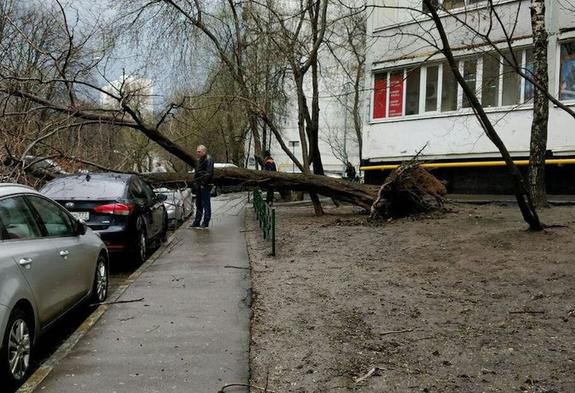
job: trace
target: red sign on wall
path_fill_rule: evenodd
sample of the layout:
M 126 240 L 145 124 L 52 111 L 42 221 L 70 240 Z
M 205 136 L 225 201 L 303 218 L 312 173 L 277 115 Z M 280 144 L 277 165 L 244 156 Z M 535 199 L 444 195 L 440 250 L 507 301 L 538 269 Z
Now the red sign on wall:
M 398 74 L 392 74 L 390 80 L 390 86 L 389 109 L 389 117 L 397 117 L 403 115 L 403 82 L 404 80 L 403 73 Z
M 374 92 L 374 99 L 373 118 L 378 119 L 385 118 L 387 114 L 387 73 L 382 75 L 376 75 L 375 79 Z

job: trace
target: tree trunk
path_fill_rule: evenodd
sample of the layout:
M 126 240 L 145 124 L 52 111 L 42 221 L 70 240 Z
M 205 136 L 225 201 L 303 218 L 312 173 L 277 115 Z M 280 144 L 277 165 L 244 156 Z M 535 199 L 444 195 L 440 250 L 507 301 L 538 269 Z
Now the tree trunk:
M 545 162 L 547 146 L 549 110 L 549 101 L 544 93 L 540 89 L 535 89 L 534 94 L 534 98 L 533 119 L 531 133 L 529 174 L 529 188 L 533 202 L 536 207 L 546 207 L 547 203 L 545 173 Z M 545 15 L 545 0 L 531 0 L 531 21 L 533 34 L 534 50 L 533 78 L 546 90 L 548 90 L 549 81 L 548 72 L 548 34 L 546 30 Z
M 241 168 L 214 169 L 214 176 L 213 180 L 216 185 L 238 185 L 250 187 L 272 188 L 279 191 L 286 190 L 310 192 L 310 194 L 328 196 L 369 210 L 378 194 L 378 187 L 328 177 L 309 174 L 294 174 L 282 172 L 260 171 Z M 190 184 L 193 180 L 193 174 L 163 173 L 152 173 L 143 175 L 146 180 L 159 185 Z
M 529 192 L 522 175 L 518 168 L 513 161 L 508 150 L 496 131 L 492 123 L 486 113 L 475 92 L 469 86 L 460 72 L 458 67 L 458 63 L 455 59 L 445 30 L 441 19 L 433 5 L 432 0 L 424 0 L 424 4 L 429 8 L 429 13 L 433 20 L 440 36 L 441 42 L 443 46 L 441 50 L 447 60 L 452 71 L 458 83 L 461 87 L 476 115 L 476 116 L 488 138 L 493 142 L 500 152 L 513 181 L 517 202 L 525 222 L 529 225 L 529 230 L 543 230 L 543 226 L 540 221 Z
M 309 142 L 311 162 L 313 166 L 314 174 L 319 175 L 325 175 L 321 154 L 319 147 L 319 120 L 320 114 L 319 91 L 319 68 L 317 51 L 311 56 L 312 98 L 311 115 L 308 119 L 307 127 L 307 131 Z M 318 1 L 313 8 L 310 8 L 310 15 L 312 23 L 312 32 L 313 42 L 316 42 L 318 38 L 318 28 L 320 8 L 320 2 Z
M 393 171 L 380 188 L 344 180 L 310 174 L 294 174 L 278 172 L 253 170 L 242 168 L 226 168 L 214 170 L 213 183 L 222 186 L 236 186 L 277 190 L 283 193 L 287 191 L 305 191 L 319 199 L 316 195 L 323 195 L 358 206 L 370 212 L 373 218 L 401 217 L 440 208 L 444 203 L 445 186 L 430 173 L 419 166 L 415 160 L 401 165 L 397 170 Z M 140 174 L 141 177 L 156 187 L 187 187 L 194 182 L 194 174 L 170 172 Z M 51 181 L 58 175 L 29 165 L 24 171 L 43 181 Z M 59 158 L 80 162 L 106 172 L 123 173 L 112 168 L 108 168 L 96 163 L 72 157 L 63 156 Z M 9 157 L 2 163 L 7 167 L 16 168 L 21 167 L 23 163 L 14 158 L 9 152 Z
M 296 88 L 298 105 L 298 126 L 302 153 L 303 171 L 306 174 L 311 174 L 310 165 L 312 157 L 312 153 L 309 149 L 307 136 L 309 131 L 306 127 L 306 123 L 309 127 L 310 122 L 309 117 L 309 112 L 307 106 L 307 100 L 305 96 L 304 85 L 304 74 L 298 74 L 293 76 L 296 84 Z M 314 192 L 310 192 L 310 199 L 312 200 L 315 212 L 317 216 L 322 216 L 324 213 L 319 197 Z

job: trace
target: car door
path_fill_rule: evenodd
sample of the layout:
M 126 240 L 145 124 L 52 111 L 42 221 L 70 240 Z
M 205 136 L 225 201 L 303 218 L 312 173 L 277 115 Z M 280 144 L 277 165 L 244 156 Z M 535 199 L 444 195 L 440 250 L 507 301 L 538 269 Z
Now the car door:
M 158 236 L 161 232 L 163 228 L 164 220 L 164 215 L 165 209 L 164 204 L 158 197 L 154 192 L 152 188 L 146 183 L 142 181 L 144 191 L 150 204 L 155 225 L 154 236 Z
M 88 293 L 95 268 L 95 256 L 92 250 L 85 245 L 78 234 L 76 222 L 59 204 L 40 196 L 27 196 L 26 198 L 40 222 L 40 226 L 46 238 L 51 240 L 55 247 L 53 252 L 56 257 L 56 262 L 61 271 L 61 290 L 65 292 L 64 306 L 66 309 L 72 306 Z
M 0 219 L 3 224 L 3 231 L 1 251 L 4 257 L 10 256 L 18 266 L 21 273 L 27 282 L 32 292 L 34 298 L 39 320 L 42 325 L 48 323 L 60 314 L 65 306 L 66 292 L 62 289 L 64 277 L 64 270 L 56 251 L 58 246 L 54 241 L 43 236 L 41 229 L 30 207 L 26 202 L 23 196 L 12 196 L 0 199 Z
M 130 196 L 138 206 L 141 213 L 141 215 L 145 222 L 148 238 L 152 238 L 155 236 L 157 224 L 153 213 L 153 202 L 147 194 L 144 188 L 144 182 L 137 177 L 133 177 L 129 189 Z

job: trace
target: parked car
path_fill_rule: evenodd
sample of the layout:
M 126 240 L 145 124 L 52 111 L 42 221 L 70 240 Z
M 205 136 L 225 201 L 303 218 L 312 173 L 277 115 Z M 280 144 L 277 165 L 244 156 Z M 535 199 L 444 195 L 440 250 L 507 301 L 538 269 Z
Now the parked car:
M 136 175 L 126 174 L 100 173 L 93 173 L 84 175 L 75 175 L 58 178 L 46 184 L 41 190 L 43 194 L 55 200 L 71 212 L 74 217 L 81 220 L 100 235 L 110 253 L 115 255 L 119 254 L 128 255 L 130 263 L 139 264 L 145 260 L 149 251 L 153 245 L 159 243 L 166 235 L 168 228 L 168 222 L 167 213 L 163 203 L 167 197 L 160 195 L 156 195 L 150 186 Z
M 52 173 L 55 175 L 64 175 L 69 174 L 58 165 L 58 163 L 51 159 L 43 157 L 38 156 L 26 155 L 24 158 L 25 163 L 35 169 L 37 169 Z
M 173 189 L 165 188 L 162 188 L 154 190 L 157 194 L 165 195 L 167 199 L 164 203 L 167 211 L 169 226 L 174 227 L 181 223 L 186 219 L 193 214 L 194 208 L 193 195 L 190 188 Z
M 194 198 L 191 188 L 184 188 L 179 190 L 182 196 L 184 208 L 184 217 L 187 218 L 191 216 L 193 214 L 194 210 L 194 202 L 193 198 Z
M 165 199 L 164 204 L 167 214 L 169 227 L 175 228 L 185 220 L 185 214 L 183 197 L 180 190 L 173 190 L 164 188 L 154 190 L 156 194 L 166 196 L 166 201 Z
M 34 348 L 40 336 L 57 320 L 76 306 L 88 302 L 100 303 L 106 299 L 108 290 L 108 256 L 104 243 L 97 235 L 58 204 L 30 188 L 12 184 L 0 184 L 0 331 L 2 339 L 0 343 L 0 383 L 3 389 L 8 385 L 13 388 L 22 383 L 26 378 L 33 360 Z

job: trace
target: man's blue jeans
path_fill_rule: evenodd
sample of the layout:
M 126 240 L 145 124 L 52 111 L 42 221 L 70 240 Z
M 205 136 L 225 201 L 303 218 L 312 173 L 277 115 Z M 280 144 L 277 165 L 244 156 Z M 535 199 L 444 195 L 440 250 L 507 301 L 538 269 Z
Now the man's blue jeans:
M 208 225 L 211 219 L 211 186 L 207 185 L 203 185 L 199 187 L 198 192 L 196 196 L 196 213 L 193 225 L 200 225 L 203 217 L 203 223 L 206 227 Z

